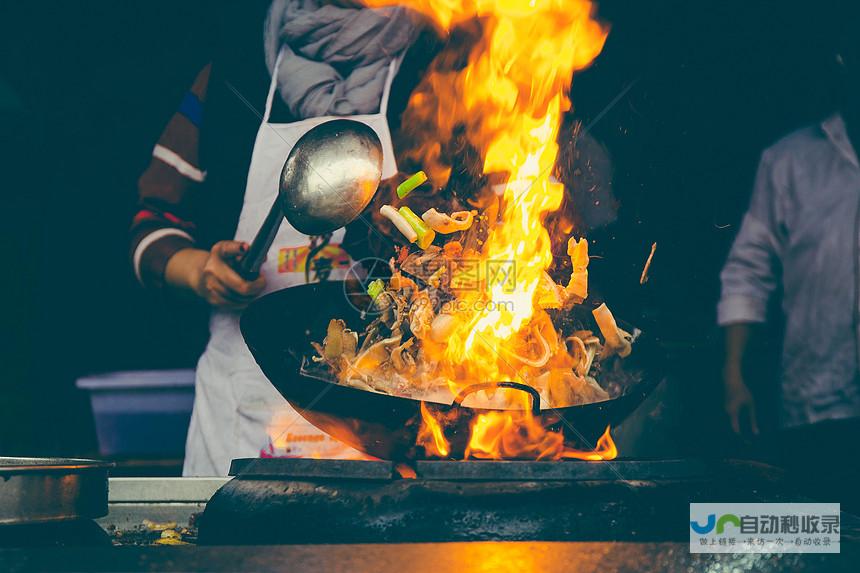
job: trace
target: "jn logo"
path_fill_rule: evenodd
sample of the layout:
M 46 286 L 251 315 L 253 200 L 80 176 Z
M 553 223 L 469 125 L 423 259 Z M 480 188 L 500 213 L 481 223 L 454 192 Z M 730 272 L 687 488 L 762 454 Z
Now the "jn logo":
M 740 526 L 740 520 L 736 515 L 730 514 L 724 514 L 717 520 L 715 514 L 708 514 L 706 523 L 702 525 L 697 521 L 690 521 L 691 528 L 698 534 L 704 535 L 710 533 L 716 527 L 716 534 L 723 534 L 726 524 L 730 523 L 739 528 Z

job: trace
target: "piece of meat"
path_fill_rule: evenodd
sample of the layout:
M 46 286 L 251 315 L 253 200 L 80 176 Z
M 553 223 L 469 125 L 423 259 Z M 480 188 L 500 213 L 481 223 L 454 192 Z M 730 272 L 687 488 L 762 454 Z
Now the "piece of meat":
M 352 359 L 355 355 L 358 339 L 357 333 L 348 329 L 345 322 L 340 319 L 332 319 L 329 323 L 327 330 L 327 334 L 323 344 L 323 351 L 322 356 L 327 360 L 332 361 L 338 358 L 343 357 L 347 359 Z
M 420 340 L 425 338 L 429 333 L 435 314 L 429 294 L 424 290 L 419 292 L 413 300 L 410 308 L 408 312 L 410 331 Z

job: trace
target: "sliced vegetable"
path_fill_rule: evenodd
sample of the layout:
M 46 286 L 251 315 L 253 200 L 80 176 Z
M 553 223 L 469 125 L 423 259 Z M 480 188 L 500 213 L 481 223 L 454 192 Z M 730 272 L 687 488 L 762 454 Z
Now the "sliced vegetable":
M 404 181 L 396 188 L 396 192 L 399 198 L 404 198 L 415 189 L 427 181 L 428 178 L 424 171 L 419 171 Z
M 399 214 L 403 216 L 417 234 L 417 243 L 420 248 L 425 249 L 429 247 L 435 238 L 435 232 L 425 224 L 423 220 L 416 215 L 409 207 L 404 206 L 399 209 Z
M 588 252 L 588 242 L 583 238 L 578 241 L 571 237 L 568 242 L 567 252 L 571 259 L 572 266 L 572 270 L 569 282 L 565 288 L 567 295 L 573 299 L 573 301 L 579 303 L 586 299 L 588 295 L 588 273 L 587 269 L 589 261 Z
M 613 354 L 617 354 L 623 358 L 628 356 L 631 352 L 632 348 L 630 340 L 630 335 L 618 327 L 616 322 L 611 312 L 604 303 L 592 311 L 592 313 L 605 340 L 605 346 L 607 351 L 606 356 Z
M 395 226 L 405 237 L 411 244 L 418 240 L 418 234 L 416 231 L 406 218 L 393 207 L 389 205 L 385 205 L 380 208 L 380 214 L 390 220 Z
M 369 284 L 367 288 L 367 293 L 371 298 L 375 300 L 383 291 L 385 287 L 383 279 L 376 279 Z
M 473 222 L 474 216 L 474 212 L 470 211 L 463 211 L 455 212 L 450 215 L 436 211 L 433 207 L 424 212 L 421 219 L 430 227 L 435 231 L 444 234 L 453 233 L 459 231 L 464 231 L 470 228 Z

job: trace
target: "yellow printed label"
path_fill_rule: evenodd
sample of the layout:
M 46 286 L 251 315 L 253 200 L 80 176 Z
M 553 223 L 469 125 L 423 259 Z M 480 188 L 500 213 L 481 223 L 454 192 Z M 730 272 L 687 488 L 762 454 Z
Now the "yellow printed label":
M 311 265 L 311 271 L 318 272 L 334 269 L 344 269 L 350 267 L 350 259 L 348 254 L 340 245 L 332 244 L 326 246 L 314 255 Z M 278 273 L 305 272 L 310 251 L 308 246 L 281 248 L 278 253 Z

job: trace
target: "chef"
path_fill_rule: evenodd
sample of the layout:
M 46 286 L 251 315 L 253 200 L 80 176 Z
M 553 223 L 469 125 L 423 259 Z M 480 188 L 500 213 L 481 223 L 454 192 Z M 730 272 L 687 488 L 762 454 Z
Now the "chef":
M 763 152 L 751 202 L 721 275 L 722 289 L 717 318 L 726 331 L 725 382 L 725 408 L 735 433 L 759 433 L 755 403 L 742 367 L 754 323 L 764 323 L 769 299 L 778 286 L 782 288 L 785 326 L 781 373 L 780 426 L 786 457 L 804 463 L 803 450 L 820 452 L 819 458 L 841 459 L 839 455 L 823 453 L 842 447 L 842 439 L 850 442 L 860 429 L 860 300 L 860 164 L 857 151 L 860 143 L 860 54 L 855 41 L 856 28 L 850 28 L 837 59 L 843 82 L 843 98 L 839 111 L 820 122 L 792 133 Z
M 304 0 L 276 0 L 267 8 L 261 37 L 259 23 L 263 20 L 261 8 L 241 3 L 245 13 L 225 17 L 227 29 L 216 56 L 200 71 L 154 148 L 151 163 L 139 180 L 139 209 L 133 220 L 131 254 L 135 275 L 145 287 L 189 294 L 211 305 L 210 340 L 197 365 L 194 408 L 186 444 L 184 475 L 225 475 L 233 458 L 267 456 L 358 458 L 361 454 L 316 429 L 295 412 L 265 378 L 244 343 L 239 330 L 240 311 L 256 296 L 308 282 L 343 279 L 353 262 L 344 245 L 345 229 L 320 237 L 303 236 L 284 220 L 257 280 L 245 281 L 235 270 L 275 199 L 281 167 L 296 141 L 312 127 L 340 116 L 367 123 L 379 135 L 384 151 L 383 180 L 397 174 L 390 126 L 392 87 L 408 48 L 417 38 L 422 26 L 418 16 L 403 7 L 368 9 L 344 1 Z

